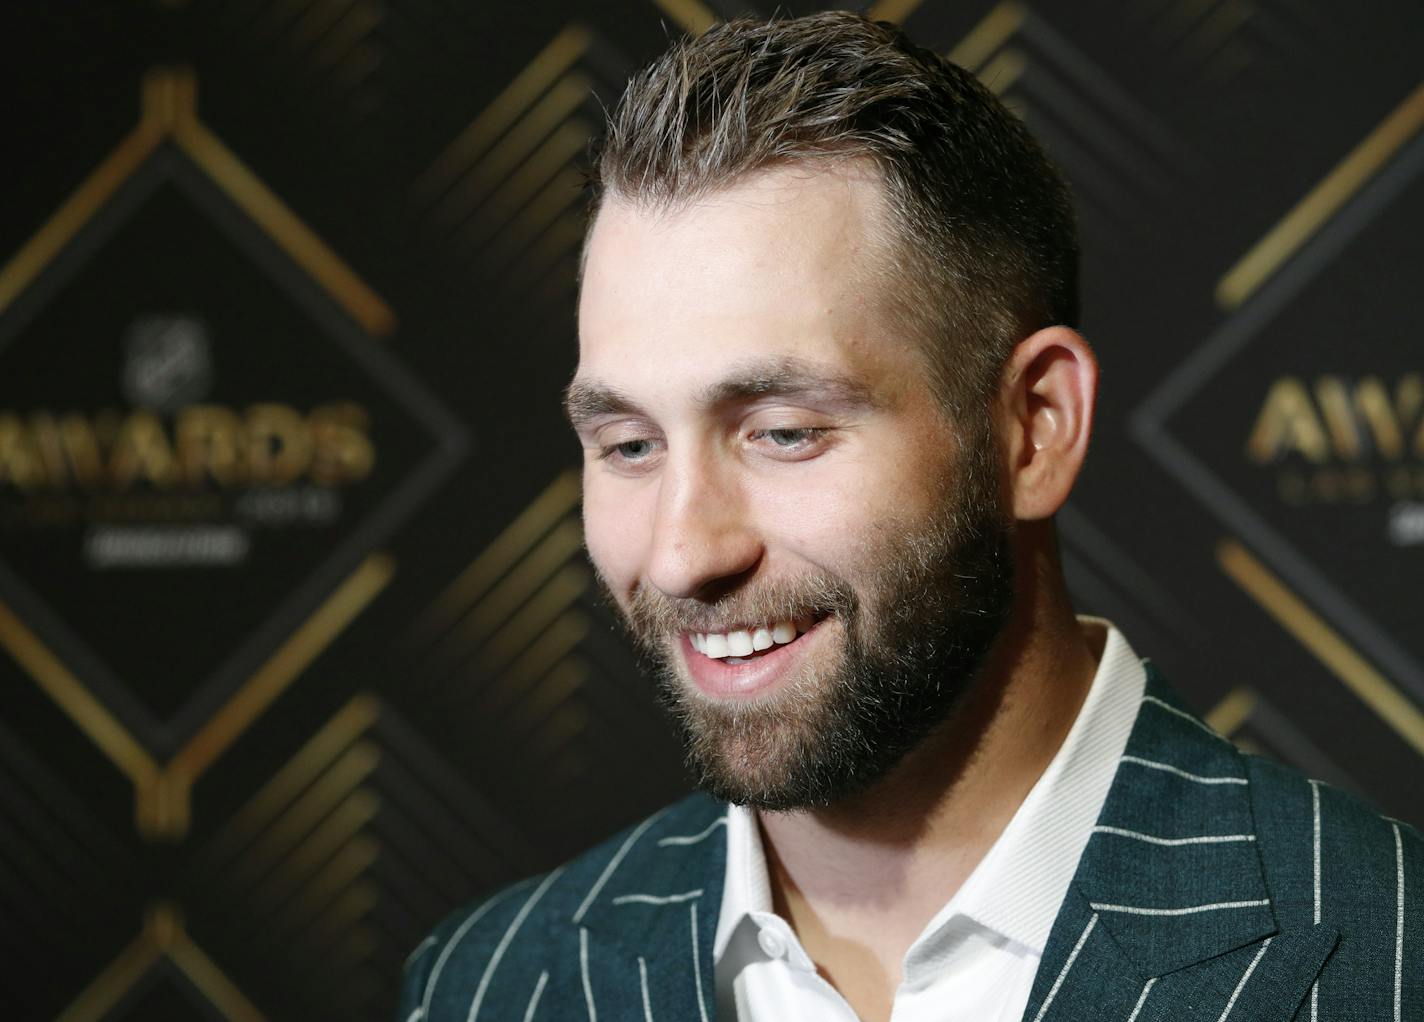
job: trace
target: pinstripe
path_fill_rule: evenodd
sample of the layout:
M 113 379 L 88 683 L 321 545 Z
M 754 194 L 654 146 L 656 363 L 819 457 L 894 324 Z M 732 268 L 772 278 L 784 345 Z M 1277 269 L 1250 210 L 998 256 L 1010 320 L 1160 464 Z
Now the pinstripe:
M 530 999 L 522 1022 L 533 1022 L 538 1005 L 548 980 L 549 974 L 547 970 L 543 970 L 540 975 Z
M 1269 905 L 1269 899 L 1213 903 L 1177 908 L 1161 908 L 1091 903 L 1091 907 L 1098 912 L 1116 912 L 1130 914 L 1156 916 L 1178 916 L 1218 910 L 1255 907 Z
M 1217 1022 L 1224 1022 L 1232 1010 L 1241 992 L 1260 961 L 1265 954 L 1273 938 L 1267 938 L 1248 966 L 1235 988 Z
M 696 890 L 665 896 L 658 896 L 640 893 L 625 894 L 617 896 L 612 899 L 612 905 L 622 905 L 636 903 L 656 905 L 676 904 L 701 897 L 704 892 L 702 888 Z
M 642 1002 L 645 1022 L 654 1022 L 651 1010 L 647 976 L 646 960 L 640 955 L 638 961 Z
M 694 835 L 680 836 L 670 836 L 662 838 L 657 843 L 659 847 L 665 847 L 678 845 L 683 846 L 696 844 L 707 838 L 720 826 L 725 826 L 728 818 L 724 815 L 717 818 L 702 831 Z
M 1218 835 L 1206 835 L 1178 838 L 1166 838 L 1110 826 L 1098 825 L 1093 827 L 1093 832 L 1116 835 L 1162 846 L 1241 842 L 1251 842 L 1256 840 L 1256 836 L 1252 834 Z
M 435 987 L 440 973 L 457 945 L 480 918 L 496 905 L 525 885 L 519 884 L 504 891 L 487 901 L 472 913 L 453 934 L 435 963 L 425 989 L 420 1008 L 420 1018 L 427 1016 Z
M 404 969 L 408 970 L 413 963 L 424 951 L 438 942 L 434 935 L 430 935 L 425 938 L 407 957 L 404 962 Z
M 1152 977 L 1147 980 L 1132 1012 L 1126 1022 L 1135 1022 L 1152 988 L 1157 981 L 1157 977 Z
M 577 910 L 572 918 L 573 923 L 578 924 L 611 876 L 633 845 L 651 825 L 671 807 L 667 807 L 645 820 L 631 832 L 629 836 L 611 858 Z
M 1319 789 L 1320 782 L 1311 779 L 1310 784 L 1312 793 L 1313 811 L 1313 922 L 1318 925 L 1321 921 L 1321 811 Z
M 582 982 L 589 1022 L 596 1022 L 597 1016 L 591 986 L 588 957 L 588 932 L 586 928 L 580 927 L 580 965 Z
M 492 978 L 498 966 L 514 937 L 532 909 L 552 884 L 565 871 L 563 866 L 548 875 L 545 879 L 526 901 L 506 930 L 495 950 L 483 974 L 472 1002 L 467 1022 L 475 1022 Z
M 1206 776 L 1195 774 L 1169 764 L 1132 755 L 1125 754 L 1119 760 L 1124 763 L 1129 763 L 1153 769 L 1164 771 L 1194 782 L 1204 784 L 1232 784 L 1247 785 L 1249 781 L 1245 777 L 1225 776 Z
M 1421 945 L 1408 919 L 1406 881 L 1421 889 L 1401 823 L 1385 818 L 1395 846 L 1395 926 L 1387 915 L 1389 863 L 1381 820 L 1331 788 L 1331 864 L 1336 883 L 1359 867 L 1362 889 L 1379 893 L 1364 900 L 1336 889 L 1329 924 L 1323 920 L 1325 784 L 1272 765 L 1203 753 L 1207 740 L 1152 711 L 1135 748 L 1143 756 L 1118 755 L 1128 772 L 1096 824 L 1081 822 L 1095 836 L 1084 856 L 1079 904 L 1091 910 L 1080 930 L 1057 931 L 1041 962 L 1057 975 L 1037 975 L 1039 1004 L 1027 1022 L 1048 1022 L 1067 1013 L 1088 1016 L 1114 991 L 1108 1022 L 1141 1022 L 1177 1013 L 1177 986 L 1150 1000 L 1160 978 L 1178 967 L 1210 961 L 1210 998 L 1194 1008 L 1217 1022 L 1247 1022 L 1292 986 L 1312 1004 L 1301 1020 L 1341 1022 L 1384 1006 L 1380 982 L 1393 991 L 1394 1012 L 1377 1017 L 1404 1022 L 1404 976 L 1413 976 Z M 659 985 L 659 1008 L 665 1019 L 710 1022 L 715 1006 L 710 955 L 703 957 L 701 928 L 716 923 L 716 903 L 703 910 L 730 818 L 706 800 L 683 803 L 668 816 L 649 818 L 571 867 L 519 884 L 453 918 L 409 954 L 401 1022 L 433 1022 L 456 996 L 469 1010 L 462 1022 L 637 1019 L 652 1022 L 652 972 L 665 967 L 669 984 Z M 1271 897 L 1279 880 L 1299 909 L 1309 897 L 1316 933 L 1296 932 L 1271 955 Z M 545 961 L 544 924 L 563 930 L 562 954 L 577 953 L 580 987 L 551 981 L 575 963 Z M 1188 855 L 1196 868 L 1160 883 L 1137 884 L 1140 870 L 1166 868 Z M 674 932 L 685 905 L 690 943 L 679 950 Z M 600 936 L 599 961 L 592 960 L 592 932 L 608 921 L 613 937 Z M 1263 829 L 1253 834 L 1250 811 L 1263 804 L 1270 810 L 1254 817 Z M 1342 937 L 1350 950 L 1325 968 Z M 1225 889 L 1193 879 L 1236 878 Z M 618 966 L 610 946 L 630 952 Z M 1349 850 L 1375 850 L 1355 863 Z M 612 912 L 612 906 L 636 906 L 643 912 Z M 593 967 L 600 968 L 600 989 L 592 990 Z M 1119 948 L 1137 965 L 1125 971 Z M 1299 869 L 1310 855 L 1309 882 Z M 1173 777 L 1132 773 L 1141 767 Z M 1394 937 L 1393 972 L 1388 951 L 1391 932 Z M 695 983 L 683 985 L 690 964 Z M 1140 994 L 1128 1003 L 1135 980 Z M 1212 785 L 1246 785 L 1213 791 Z
M 696 984 L 699 1014 L 701 1022 L 708 1022 L 708 1016 L 706 1008 L 701 977 L 697 911 L 698 903 L 694 900 L 690 905 L 690 917 L 693 965 L 693 971 Z
M 1096 912 L 1090 919 L 1064 964 L 1044 1001 L 1035 1017 L 1034 1022 L 1041 1022 L 1056 996 L 1073 964 L 1096 924 L 1099 918 Z
M 1153 704 L 1187 721 L 1218 740 L 1225 742 L 1225 738 L 1196 717 L 1152 695 L 1145 695 L 1142 702 Z
M 1402 839 L 1398 823 L 1393 823 L 1392 827 L 1396 848 L 1397 892 L 1397 908 L 1394 985 L 1393 995 L 1394 1015 L 1394 1022 L 1401 1022 L 1403 945 L 1405 914 L 1404 889 L 1404 869 Z
M 1313 832 L 1313 921 L 1317 926 L 1321 921 L 1321 819 L 1319 789 L 1319 782 L 1311 779 L 1309 783 L 1312 794 Z M 1318 978 L 1311 983 L 1311 1022 L 1318 1022 L 1318 997 L 1319 983 Z

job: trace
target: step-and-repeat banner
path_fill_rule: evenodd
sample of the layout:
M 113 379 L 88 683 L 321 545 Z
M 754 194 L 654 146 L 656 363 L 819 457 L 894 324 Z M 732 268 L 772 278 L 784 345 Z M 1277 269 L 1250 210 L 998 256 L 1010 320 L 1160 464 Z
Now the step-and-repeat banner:
M 752 7 L 692 0 L 492 4 L 413 0 L 134 0 L 121 4 L 22 4 L 0 10 L 5 105 L 0 270 L 0 1015 L 7 1019 L 388 1019 L 403 957 L 439 917 L 485 890 L 552 865 L 684 790 L 678 752 L 606 610 L 597 603 L 581 549 L 577 446 L 559 417 L 558 394 L 574 367 L 573 296 L 583 218 L 579 163 L 626 76 L 667 41 Z M 1318 0 L 879 1 L 872 10 L 971 69 L 1025 119 L 1070 176 L 1082 211 L 1086 329 L 1102 360 L 1102 398 L 1091 464 L 1060 524 L 1069 578 L 1083 609 L 1111 617 L 1221 732 L 1414 822 L 1424 821 L 1424 361 L 1416 299 L 1424 278 L 1424 13 L 1413 0 L 1347 5 Z

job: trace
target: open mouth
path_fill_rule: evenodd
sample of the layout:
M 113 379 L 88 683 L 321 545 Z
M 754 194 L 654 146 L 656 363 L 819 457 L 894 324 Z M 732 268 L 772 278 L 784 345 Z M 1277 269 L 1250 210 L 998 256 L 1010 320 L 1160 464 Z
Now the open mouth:
M 822 621 L 828 615 L 820 614 L 763 623 L 722 632 L 688 633 L 688 638 L 694 649 L 705 657 L 731 665 L 747 663 L 792 643 Z

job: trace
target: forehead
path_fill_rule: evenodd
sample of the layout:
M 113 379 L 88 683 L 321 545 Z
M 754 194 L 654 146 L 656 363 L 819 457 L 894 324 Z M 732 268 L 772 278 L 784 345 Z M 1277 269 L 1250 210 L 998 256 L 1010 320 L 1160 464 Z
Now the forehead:
M 904 356 L 907 346 L 893 339 L 877 298 L 887 286 L 883 189 L 873 167 L 840 163 L 828 169 L 798 165 L 761 172 L 707 196 L 668 210 L 653 210 L 610 197 L 598 215 L 588 242 L 580 304 L 580 379 L 633 387 L 707 376 L 721 366 L 767 357 L 787 357 L 840 370 Z

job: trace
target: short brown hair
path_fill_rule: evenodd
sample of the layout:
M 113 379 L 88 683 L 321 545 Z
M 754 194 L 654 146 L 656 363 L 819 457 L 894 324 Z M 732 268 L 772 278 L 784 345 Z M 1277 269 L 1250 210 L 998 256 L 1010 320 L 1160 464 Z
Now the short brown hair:
M 992 392 L 1010 348 L 1034 330 L 1057 323 L 1077 325 L 1077 247 L 1071 201 L 1063 179 L 1025 128 L 972 74 L 908 40 L 895 26 L 846 12 L 827 12 L 794 19 L 737 19 L 678 42 L 629 81 L 593 159 L 594 215 L 605 196 L 666 209 L 729 185 L 746 174 L 788 162 L 869 158 L 883 177 L 897 241 L 891 271 L 907 283 L 888 297 L 902 324 L 926 341 L 939 394 L 956 417 Z

